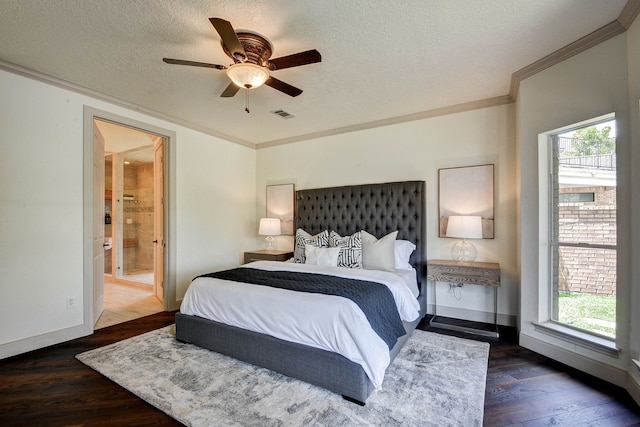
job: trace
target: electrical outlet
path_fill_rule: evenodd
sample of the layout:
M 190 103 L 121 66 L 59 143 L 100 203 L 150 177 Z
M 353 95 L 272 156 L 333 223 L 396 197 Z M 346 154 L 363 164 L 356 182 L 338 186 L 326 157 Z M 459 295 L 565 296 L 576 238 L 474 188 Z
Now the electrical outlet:
M 76 301 L 74 297 L 67 297 L 66 300 L 66 308 L 68 309 L 72 309 L 76 307 Z

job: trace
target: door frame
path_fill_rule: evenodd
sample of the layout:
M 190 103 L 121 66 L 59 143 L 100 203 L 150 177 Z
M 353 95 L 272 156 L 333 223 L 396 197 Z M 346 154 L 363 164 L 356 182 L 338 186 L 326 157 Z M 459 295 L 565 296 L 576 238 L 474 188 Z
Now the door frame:
M 104 283 L 105 237 L 104 213 L 105 199 L 103 195 L 105 187 L 105 141 L 104 137 L 99 130 L 94 125 L 93 130 L 93 160 L 92 165 L 94 173 L 92 188 L 93 211 L 92 232 L 93 248 L 92 246 L 93 270 L 93 311 L 92 320 L 94 327 L 104 310 Z M 100 176 L 94 174 L 98 171 L 102 172 Z
M 83 264 L 83 312 L 84 330 L 86 334 L 93 334 L 93 283 L 94 277 L 92 252 L 93 242 L 93 180 L 94 176 L 93 161 L 93 152 L 94 146 L 93 135 L 94 119 L 111 122 L 161 136 L 165 139 L 165 151 L 164 174 L 165 178 L 164 195 L 164 234 L 165 238 L 164 269 L 164 311 L 172 311 L 179 308 L 179 303 L 176 298 L 176 257 L 175 238 L 176 228 L 175 224 L 176 212 L 175 201 L 173 197 L 175 193 L 175 146 L 176 136 L 175 132 L 147 123 L 84 105 L 83 115 Z
M 158 227 L 158 223 L 164 225 L 165 221 L 164 212 L 164 206 L 165 170 L 164 166 L 165 160 L 166 138 L 158 137 L 154 142 L 153 151 L 154 149 L 153 164 L 154 169 L 153 176 L 154 212 L 153 216 L 154 224 L 154 230 L 153 234 L 154 240 L 154 248 L 153 252 L 154 262 L 154 273 L 158 270 L 158 266 L 160 266 L 160 271 L 164 271 L 164 263 L 165 246 L 164 227 Z M 165 279 L 164 275 L 160 276 L 154 274 L 154 280 L 153 287 L 154 294 L 164 305 L 165 297 L 165 287 L 164 285 Z

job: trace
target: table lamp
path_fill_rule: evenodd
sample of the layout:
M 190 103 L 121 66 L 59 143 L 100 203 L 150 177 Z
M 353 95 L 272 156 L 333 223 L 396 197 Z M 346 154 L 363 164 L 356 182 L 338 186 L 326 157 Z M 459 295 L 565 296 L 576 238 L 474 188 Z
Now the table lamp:
M 274 237 L 281 234 L 281 228 L 280 219 L 276 218 L 261 218 L 259 225 L 259 235 L 267 236 L 265 239 L 265 249 L 270 250 L 275 250 L 277 247 L 277 243 Z
M 452 249 L 452 256 L 455 261 L 474 261 L 478 252 L 472 243 L 467 241 L 467 239 L 482 239 L 482 216 L 449 216 L 447 226 L 446 237 L 461 238 L 462 240 L 455 243 Z

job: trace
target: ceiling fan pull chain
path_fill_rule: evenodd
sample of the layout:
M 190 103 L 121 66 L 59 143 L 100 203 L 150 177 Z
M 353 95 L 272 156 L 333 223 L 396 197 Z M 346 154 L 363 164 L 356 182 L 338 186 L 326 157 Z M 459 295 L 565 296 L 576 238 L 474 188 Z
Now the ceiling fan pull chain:
M 245 109 L 246 113 L 250 113 L 249 106 L 249 90 L 247 89 L 245 89 L 246 95 L 246 105 Z

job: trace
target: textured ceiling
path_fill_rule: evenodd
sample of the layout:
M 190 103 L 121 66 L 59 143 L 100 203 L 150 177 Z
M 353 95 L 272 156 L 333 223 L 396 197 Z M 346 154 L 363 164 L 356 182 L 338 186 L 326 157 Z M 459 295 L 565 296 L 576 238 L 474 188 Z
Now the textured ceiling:
M 404 0 L 400 1 L 374 0 L 171 0 L 0 0 L 0 61 L 70 82 L 168 119 L 245 145 L 301 139 L 306 135 L 328 133 L 335 130 L 509 94 L 512 73 L 577 40 L 618 18 L 627 0 Z M 244 112 L 246 99 L 242 90 L 233 98 L 219 98 L 229 81 L 223 70 L 164 64 L 163 57 L 224 64 L 231 62 L 221 49 L 219 37 L 207 18 L 219 17 L 230 21 L 236 30 L 248 30 L 262 34 L 274 44 L 274 58 L 314 48 L 323 55 L 320 63 L 272 72 L 273 76 L 305 91 L 295 99 L 266 86 L 250 91 L 250 115 Z M 285 120 L 270 112 L 281 108 L 297 117 Z

